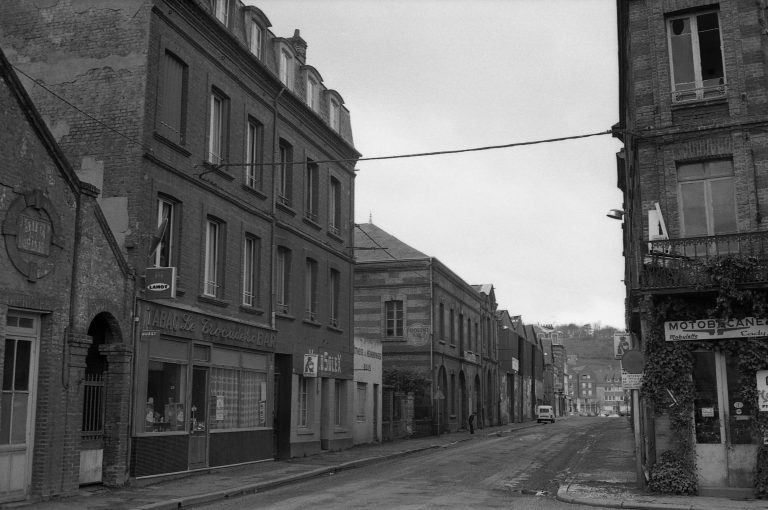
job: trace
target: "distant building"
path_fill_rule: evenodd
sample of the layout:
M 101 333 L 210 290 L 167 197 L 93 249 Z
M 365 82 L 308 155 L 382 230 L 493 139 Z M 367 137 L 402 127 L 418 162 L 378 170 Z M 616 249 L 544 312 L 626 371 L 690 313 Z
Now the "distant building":
M 522 339 L 516 330 L 516 326 L 520 321 L 520 316 L 514 317 L 510 316 L 507 310 L 498 310 L 496 314 L 497 334 L 499 349 L 499 383 L 500 413 L 499 417 L 501 424 L 521 422 L 521 409 L 522 391 L 520 371 L 520 356 L 519 351 Z
M 382 348 L 381 341 L 377 339 L 370 339 L 355 338 L 354 369 L 354 393 L 355 418 L 353 426 L 353 444 L 361 444 L 382 441 Z M 334 425 L 339 426 L 344 415 L 343 408 L 340 406 L 334 409 L 335 414 Z
M 494 424 L 498 413 L 497 354 L 486 352 L 496 346 L 495 307 L 492 290 L 487 294 L 468 284 L 437 259 L 424 254 L 370 223 L 358 225 L 355 236 L 356 260 L 354 285 L 355 295 L 355 336 L 364 340 L 376 340 L 382 343 L 384 376 L 402 373 L 425 384 L 424 389 L 414 396 L 412 430 L 405 433 L 426 435 L 465 428 L 470 412 Z

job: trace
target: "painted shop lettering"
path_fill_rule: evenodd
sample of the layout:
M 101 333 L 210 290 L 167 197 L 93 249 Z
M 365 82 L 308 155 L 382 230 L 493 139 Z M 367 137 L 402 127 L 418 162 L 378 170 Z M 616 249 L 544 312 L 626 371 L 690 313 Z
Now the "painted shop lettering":
M 159 309 L 147 306 L 144 318 L 144 328 L 175 333 L 187 333 L 191 336 L 203 335 L 247 343 L 252 345 L 274 347 L 276 340 L 276 335 L 271 332 L 258 330 L 250 327 L 218 322 L 206 317 L 199 318 L 190 312 L 179 313 L 172 311 Z
M 676 321 L 667 323 L 669 331 L 687 331 L 720 329 L 747 328 L 757 326 L 768 326 L 768 320 L 760 318 L 745 318 L 741 319 L 732 319 L 726 320 L 712 319 L 708 319 L 685 321 Z

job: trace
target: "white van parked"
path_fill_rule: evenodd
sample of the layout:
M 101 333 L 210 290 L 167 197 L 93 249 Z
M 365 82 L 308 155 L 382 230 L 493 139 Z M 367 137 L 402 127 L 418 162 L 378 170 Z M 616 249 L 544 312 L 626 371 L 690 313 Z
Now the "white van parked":
M 536 411 L 537 423 L 545 422 L 549 422 L 554 423 L 555 419 L 554 412 L 552 406 L 546 405 L 538 405 Z

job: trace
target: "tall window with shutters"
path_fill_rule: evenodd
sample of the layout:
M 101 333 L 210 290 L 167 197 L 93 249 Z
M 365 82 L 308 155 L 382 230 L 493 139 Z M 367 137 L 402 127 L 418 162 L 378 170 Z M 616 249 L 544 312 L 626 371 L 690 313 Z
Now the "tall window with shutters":
M 280 139 L 279 148 L 279 160 L 276 171 L 277 189 L 277 203 L 290 207 L 292 202 L 293 161 L 293 147 L 287 142 Z
M 222 225 L 217 221 L 209 218 L 206 223 L 205 251 L 204 268 L 204 295 L 214 297 L 219 297 L 221 286 L 219 264 L 220 264 L 221 236 Z
M 261 189 L 262 185 L 262 168 L 260 165 L 262 134 L 263 130 L 262 125 L 253 118 L 249 118 L 247 123 L 245 148 L 246 150 L 245 159 L 246 163 L 245 168 L 245 183 L 249 188 L 256 189 Z
M 276 275 L 276 309 L 277 313 L 286 314 L 289 312 L 290 284 L 291 252 L 289 249 L 283 246 L 277 246 Z
M 329 300 L 330 311 L 329 316 L 329 324 L 334 327 L 339 327 L 339 304 L 340 282 L 340 271 L 331 268 L 329 275 L 330 280 L 329 285 L 329 291 L 330 295 Z
M 305 218 L 316 223 L 318 219 L 319 187 L 319 166 L 311 160 L 308 159 L 306 163 L 305 186 Z
M 305 319 L 312 322 L 315 322 L 317 318 L 317 285 L 318 265 L 317 261 L 311 258 L 307 258 L 305 262 Z
M 159 198 L 157 202 L 157 224 L 160 237 L 154 256 L 154 265 L 157 267 L 169 267 L 173 265 L 172 261 L 174 244 L 174 223 L 175 219 L 174 214 L 175 207 L 173 202 L 165 198 Z
M 259 256 L 259 239 L 250 235 L 245 235 L 243 247 L 243 264 L 242 295 L 242 306 L 253 307 L 258 306 L 258 278 Z
M 228 99 L 223 94 L 216 90 L 211 92 L 210 101 L 209 135 L 208 154 L 208 161 L 215 165 L 221 164 L 224 160 L 226 156 L 226 138 L 228 107 Z
M 163 58 L 162 73 L 162 81 L 160 85 L 157 130 L 158 134 L 175 143 L 181 145 L 185 145 L 187 91 L 188 67 L 184 62 L 171 52 L 166 51 Z
M 341 184 L 339 180 L 332 176 L 330 180 L 329 213 L 329 231 L 336 235 L 341 235 Z

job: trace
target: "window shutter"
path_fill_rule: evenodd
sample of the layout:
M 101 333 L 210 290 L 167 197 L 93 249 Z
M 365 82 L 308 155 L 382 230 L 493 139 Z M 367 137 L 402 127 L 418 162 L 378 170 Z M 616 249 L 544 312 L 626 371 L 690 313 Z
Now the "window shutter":
M 161 97 L 161 120 L 160 131 L 163 136 L 177 143 L 183 143 L 182 134 L 183 81 L 184 71 L 184 64 L 172 55 L 166 53 L 163 91 Z

